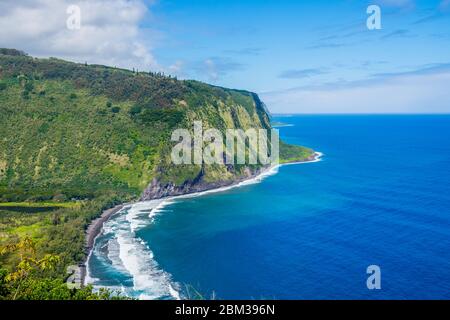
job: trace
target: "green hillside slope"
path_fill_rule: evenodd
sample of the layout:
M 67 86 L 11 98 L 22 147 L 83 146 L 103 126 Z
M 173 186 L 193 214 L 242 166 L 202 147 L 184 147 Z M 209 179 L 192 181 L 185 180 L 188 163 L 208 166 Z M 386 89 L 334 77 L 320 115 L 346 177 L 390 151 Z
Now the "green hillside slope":
M 101 66 L 77 64 L 56 59 L 37 59 L 9 50 L 8 55 L 0 54 L 0 201 L 91 199 L 101 193 L 113 191 L 138 196 L 152 180 L 181 186 L 188 181 L 197 181 L 201 171 L 203 181 L 231 180 L 242 175 L 245 167 L 171 166 L 169 155 L 171 150 L 170 133 L 177 128 L 190 128 L 194 120 L 202 120 L 205 128 L 214 127 L 223 131 L 227 128 L 270 128 L 269 118 L 262 103 L 256 95 L 249 92 L 225 89 L 193 81 L 179 81 L 173 78 L 153 73 L 140 73 Z M 305 149 L 297 155 L 307 158 L 312 152 Z M 293 156 L 291 160 L 302 160 Z
M 270 128 L 269 116 L 264 105 L 255 93 L 217 87 L 194 81 L 182 81 L 156 73 L 138 72 L 96 65 L 79 64 L 55 59 L 37 59 L 13 49 L 0 49 L 0 245 L 14 243 L 26 237 L 34 239 L 39 257 L 49 253 L 58 255 L 62 262 L 55 273 L 62 276 L 66 265 L 84 260 L 84 231 L 88 224 L 106 208 L 118 203 L 143 198 L 148 199 L 226 185 L 257 173 L 262 166 L 173 165 L 170 160 L 170 152 L 174 143 L 170 141 L 171 132 L 177 128 L 191 128 L 193 121 L 202 121 L 205 129 L 213 127 L 223 131 L 228 128 Z M 281 144 L 282 161 L 301 161 L 313 158 L 313 150 Z M 17 254 L 0 255 L 1 266 L 11 269 L 19 262 Z

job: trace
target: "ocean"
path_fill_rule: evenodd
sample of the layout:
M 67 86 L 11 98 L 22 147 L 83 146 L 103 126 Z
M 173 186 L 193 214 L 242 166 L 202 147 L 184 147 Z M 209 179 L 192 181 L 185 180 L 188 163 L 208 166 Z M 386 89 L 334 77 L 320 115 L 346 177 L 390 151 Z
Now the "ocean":
M 89 280 L 95 287 L 104 286 L 141 299 L 213 298 L 218 299 L 450 299 L 450 115 L 296 115 L 273 118 L 290 126 L 280 127 L 280 135 L 286 142 L 310 147 L 324 154 L 321 162 L 282 166 L 276 174 L 267 177 L 260 182 L 202 196 L 151 203 L 158 208 L 150 212 L 148 204 L 142 203 L 124 211 L 106 223 L 104 232 L 98 237 L 88 264 Z M 381 271 L 381 290 L 369 290 L 366 284 L 369 275 L 366 271 L 369 265 L 378 265 Z

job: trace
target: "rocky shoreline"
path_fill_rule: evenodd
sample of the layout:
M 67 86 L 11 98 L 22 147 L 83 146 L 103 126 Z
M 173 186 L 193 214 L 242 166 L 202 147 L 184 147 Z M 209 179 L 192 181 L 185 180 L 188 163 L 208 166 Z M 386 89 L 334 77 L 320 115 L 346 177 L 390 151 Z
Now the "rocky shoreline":
M 150 184 L 148 188 L 145 189 L 139 201 L 146 201 L 192 194 L 227 187 L 232 187 L 248 180 L 254 179 L 273 168 L 272 166 L 268 166 L 253 171 L 247 170 L 243 176 L 233 180 L 223 181 L 219 181 L 212 183 L 201 182 L 191 183 L 187 183 L 181 186 L 175 186 L 172 184 L 161 185 L 157 180 L 153 180 Z M 85 247 L 86 253 L 86 261 L 80 265 L 80 275 L 81 284 L 84 285 L 86 276 L 86 267 L 87 261 L 95 243 L 95 239 L 101 232 L 104 223 L 121 210 L 132 203 L 125 204 L 122 204 L 106 210 L 102 213 L 100 217 L 92 221 L 86 231 L 86 243 Z M 322 153 L 315 152 L 314 154 L 302 161 L 298 161 L 280 164 L 281 165 L 312 162 L 320 160 Z
M 196 193 L 231 186 L 238 184 L 246 180 L 254 178 L 271 168 L 269 167 L 265 167 L 252 171 L 248 169 L 244 174 L 244 175 L 232 180 L 225 180 L 213 182 L 205 182 L 200 179 L 196 181 L 188 182 L 181 186 L 177 186 L 172 183 L 162 185 L 158 180 L 154 179 L 149 186 L 144 191 L 139 201 L 144 201 L 160 199 L 168 197 L 178 196 Z
M 244 175 L 232 180 L 209 182 L 202 181 L 201 177 L 199 177 L 194 181 L 187 182 L 181 186 L 177 186 L 172 183 L 162 185 L 157 179 L 154 179 L 144 191 L 139 201 L 145 201 L 165 198 L 167 197 L 184 195 L 207 191 L 220 188 L 233 186 L 250 179 L 252 179 L 271 169 L 271 166 L 266 166 L 253 171 L 247 168 Z M 296 161 L 291 163 L 298 163 L 311 162 L 317 160 L 322 154 L 315 152 L 314 154 L 302 161 Z M 283 164 L 289 164 L 288 162 Z

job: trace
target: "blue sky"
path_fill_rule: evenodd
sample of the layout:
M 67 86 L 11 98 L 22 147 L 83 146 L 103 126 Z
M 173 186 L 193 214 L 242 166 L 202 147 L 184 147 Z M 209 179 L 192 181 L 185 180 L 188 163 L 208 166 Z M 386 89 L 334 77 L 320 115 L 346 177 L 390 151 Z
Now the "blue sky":
M 79 1 L 86 27 L 81 29 L 80 34 L 55 31 L 55 39 L 48 38 L 49 31 L 26 42 L 24 50 L 38 56 L 61 56 L 69 59 L 164 71 L 182 78 L 196 79 L 221 86 L 251 90 L 259 93 L 273 112 L 300 113 L 450 113 L 450 94 L 446 88 L 450 77 L 450 0 L 397 0 L 359 1 L 355 0 L 275 1 L 236 0 L 218 1 L 197 0 L 191 1 L 91 0 L 89 9 L 86 1 Z M 372 3 L 381 7 L 382 30 L 368 30 L 366 8 Z M 2 35 L 17 48 L 12 38 L 16 29 Z M 49 8 L 55 5 L 53 0 L 37 0 L 33 2 L 46 2 Z M 17 6 L 13 0 L 4 0 L 11 6 Z M 23 35 L 15 35 L 16 41 Z M 108 21 L 116 27 L 107 26 Z M 55 20 L 55 26 L 61 25 Z
M 270 109 L 277 112 L 391 112 L 381 106 L 378 111 L 372 106 L 343 106 L 348 96 L 338 98 L 336 108 L 327 102 L 311 97 L 303 99 L 309 103 L 326 103 L 326 107 L 311 105 L 302 105 L 302 100 L 291 102 L 292 92 L 313 88 L 317 90 L 322 86 L 332 90 L 334 85 L 341 86 L 363 85 L 368 86 L 375 81 L 389 80 L 397 74 L 424 70 L 438 64 L 444 65 L 450 61 L 450 14 L 442 1 L 295 1 L 225 1 L 219 4 L 205 1 L 178 1 L 162 2 L 155 6 L 154 15 L 167 27 L 163 30 L 170 41 L 154 52 L 166 65 L 178 60 L 184 68 L 184 77 L 199 79 L 228 87 L 245 88 L 260 93 L 268 103 Z M 368 4 L 378 4 L 381 8 L 382 29 L 369 31 L 366 26 Z M 449 112 L 449 105 L 420 110 L 414 105 L 409 110 L 402 106 L 395 112 Z

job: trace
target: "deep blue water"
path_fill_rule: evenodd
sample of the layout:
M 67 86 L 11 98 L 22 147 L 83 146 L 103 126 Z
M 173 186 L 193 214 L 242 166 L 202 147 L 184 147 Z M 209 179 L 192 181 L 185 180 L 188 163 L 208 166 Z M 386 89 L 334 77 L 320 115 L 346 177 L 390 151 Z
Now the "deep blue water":
M 411 299 L 450 298 L 450 116 L 339 116 L 326 115 L 322 116 L 294 116 L 274 119 L 294 125 L 280 128 L 281 137 L 287 142 L 307 146 L 325 154 L 322 162 L 281 167 L 278 174 L 267 178 L 263 182 L 201 197 L 178 200 L 165 207 L 151 220 L 141 213 L 142 224 L 133 235 L 142 247 L 113 246 L 116 230 L 129 222 L 125 214 L 111 221 L 114 228 L 100 237 L 90 263 L 91 276 L 98 279 L 95 284 L 121 287 L 137 296 L 142 293 L 163 297 L 169 292 L 163 288 L 169 282 L 183 294 L 187 283 L 207 297 L 213 293 L 220 299 L 345 299 Z M 373 263 L 381 268 L 381 290 L 368 290 L 366 286 L 366 268 Z M 138 251 L 141 259 L 131 269 L 117 263 L 115 267 L 110 264 L 121 249 L 123 260 Z M 108 259 L 104 253 L 109 242 Z M 142 261 L 151 264 L 151 268 L 142 265 Z

